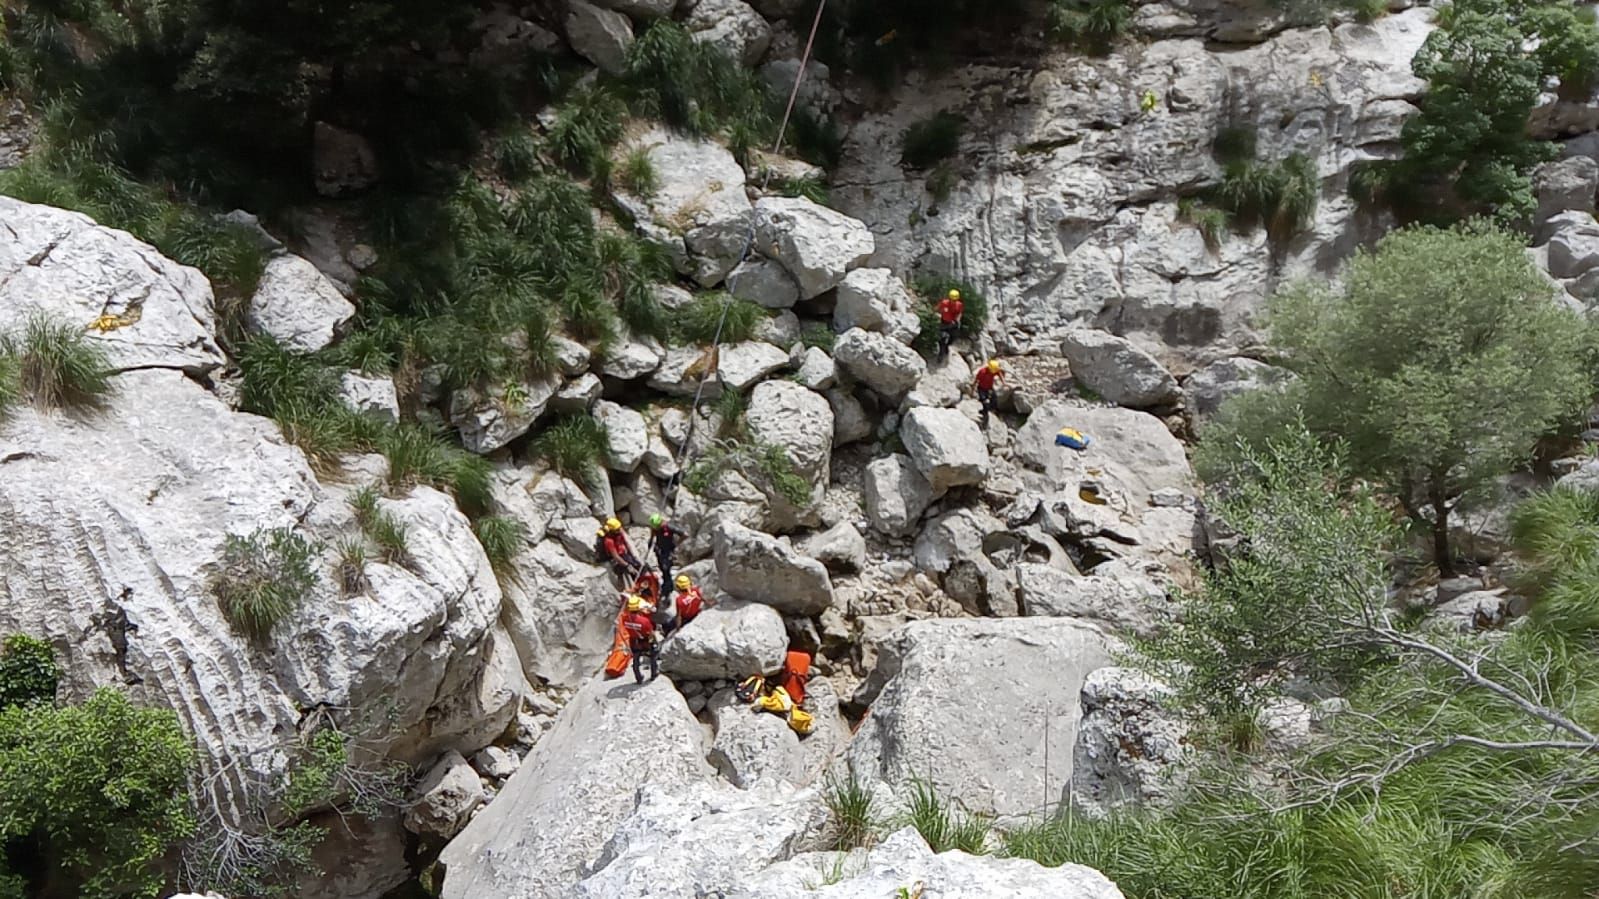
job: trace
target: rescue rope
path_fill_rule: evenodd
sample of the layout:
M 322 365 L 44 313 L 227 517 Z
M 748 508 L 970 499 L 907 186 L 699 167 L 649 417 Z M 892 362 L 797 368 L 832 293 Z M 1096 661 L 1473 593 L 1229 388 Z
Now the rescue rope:
M 714 364 L 706 366 L 706 371 L 702 373 L 692 401 L 687 431 L 674 460 L 678 467 L 674 479 L 680 479 L 685 472 L 684 461 L 693 438 L 706 383 L 713 375 L 721 382 L 719 347 L 726 320 L 733 298 L 729 291 L 723 301 L 708 355 Z M 827 0 L 820 0 L 814 18 L 772 150 L 773 157 L 780 153 L 783 142 L 812 53 Z M 752 210 L 744 244 L 734 268 L 746 261 L 753 246 L 756 230 L 756 213 Z M 760 191 L 764 197 L 774 170 L 769 164 L 763 174 Z M 664 500 L 670 506 L 675 506 L 675 492 Z

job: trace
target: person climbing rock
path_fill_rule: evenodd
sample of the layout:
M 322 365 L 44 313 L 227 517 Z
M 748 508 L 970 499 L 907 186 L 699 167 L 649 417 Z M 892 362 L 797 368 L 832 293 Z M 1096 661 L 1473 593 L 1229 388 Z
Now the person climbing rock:
M 624 583 L 643 567 L 634 554 L 620 521 L 613 516 L 604 522 L 602 544 L 606 558 L 612 565 L 618 576 Z
M 647 657 L 650 668 L 650 681 L 654 680 L 659 674 L 659 648 L 655 626 L 647 606 L 641 597 L 634 595 L 628 597 L 622 625 L 628 639 L 629 650 L 632 656 L 632 669 L 637 683 L 642 683 L 644 679 L 641 670 L 641 661 Z
M 677 619 L 676 626 L 681 627 L 687 624 L 700 614 L 705 604 L 704 596 L 700 588 L 693 584 L 688 575 L 679 575 L 675 581 L 676 590 L 675 603 Z
M 663 584 L 672 582 L 673 560 L 678 540 L 681 534 L 669 525 L 659 513 L 650 515 L 649 521 L 651 532 L 650 542 L 659 566 Z
M 981 405 L 981 426 L 986 429 L 990 413 L 997 411 L 997 403 L 995 397 L 995 381 L 1004 382 L 1004 372 L 998 359 L 991 359 L 978 370 L 974 378 L 974 385 L 977 397 Z
M 961 326 L 964 306 L 959 289 L 952 288 L 937 305 L 936 309 L 939 316 L 939 360 L 943 361 L 947 357 L 950 345 L 958 334 Z

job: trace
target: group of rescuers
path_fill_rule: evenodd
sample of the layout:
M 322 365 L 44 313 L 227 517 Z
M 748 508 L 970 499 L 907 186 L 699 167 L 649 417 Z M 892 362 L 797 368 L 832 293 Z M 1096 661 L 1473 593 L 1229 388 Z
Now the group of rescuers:
M 647 660 L 652 681 L 658 676 L 660 643 L 673 632 L 691 622 L 709 603 L 687 574 L 672 575 L 673 562 L 680 534 L 658 514 L 650 515 L 650 541 L 647 551 L 652 549 L 659 568 L 659 575 L 634 554 L 620 520 L 612 516 L 605 521 L 596 538 L 596 555 L 601 562 L 609 563 L 624 587 L 624 608 L 619 622 L 632 658 L 632 668 L 636 682 L 644 682 L 641 666 Z M 959 289 L 952 289 L 935 305 L 939 320 L 938 358 L 944 361 L 963 324 L 964 304 Z M 976 370 L 973 386 L 981 407 L 981 426 L 986 429 L 990 413 L 996 409 L 995 386 L 1005 378 L 1000 362 L 992 358 Z M 662 593 L 662 584 L 672 584 L 676 592 L 670 599 Z

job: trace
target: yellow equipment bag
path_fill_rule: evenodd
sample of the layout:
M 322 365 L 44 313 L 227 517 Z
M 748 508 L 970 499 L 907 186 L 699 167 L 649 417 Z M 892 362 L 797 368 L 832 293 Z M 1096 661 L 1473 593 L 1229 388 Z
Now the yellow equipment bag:
M 811 732 L 814 721 L 814 716 L 795 706 L 789 713 L 788 724 L 795 732 L 801 735 L 807 735 Z
M 794 706 L 786 691 L 780 687 L 774 688 L 771 692 L 761 696 L 756 701 L 756 706 L 762 710 L 782 714 L 788 713 Z

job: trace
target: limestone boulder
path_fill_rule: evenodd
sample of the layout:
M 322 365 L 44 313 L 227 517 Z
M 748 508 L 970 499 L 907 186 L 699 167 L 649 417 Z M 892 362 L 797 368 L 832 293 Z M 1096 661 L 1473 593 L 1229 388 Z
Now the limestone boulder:
M 832 604 L 833 588 L 825 566 L 817 560 L 802 556 L 783 540 L 734 523 L 724 523 L 715 534 L 715 557 L 717 574 L 721 588 L 734 597 L 768 605 L 786 614 L 815 615 Z
M 738 264 L 727 276 L 727 289 L 734 298 L 748 301 L 769 309 L 789 309 L 799 300 L 799 288 L 780 263 L 761 257 L 753 257 Z
M 1174 614 L 1174 605 L 1163 588 L 1148 576 L 1137 572 L 1118 572 L 1116 576 L 1081 576 L 1041 563 L 1022 563 L 1014 569 L 1022 614 L 1033 616 L 1068 617 L 1092 622 L 1109 631 L 1132 634 L 1142 637 L 1153 636 Z
M 865 439 L 873 434 L 875 429 L 874 419 L 866 410 L 862 403 L 849 390 L 835 387 L 827 391 L 826 396 L 834 414 L 834 446 L 839 447 Z
M 843 333 L 834 344 L 834 361 L 851 377 L 885 397 L 898 398 L 914 387 L 927 371 L 926 363 L 913 349 L 885 335 L 856 328 Z
M 57 322 L 85 328 L 105 315 L 113 328 L 89 331 L 89 339 L 105 350 L 113 370 L 157 367 L 176 368 L 199 374 L 221 367 L 225 361 L 215 338 L 216 318 L 212 289 L 199 270 L 177 264 L 123 231 L 104 228 L 82 214 L 0 197 L 0 300 L 0 332 L 18 331 L 35 312 Z
M 1591 213 L 1573 211 L 1557 214 L 1549 219 L 1544 228 L 1551 235 L 1547 243 L 1549 273 L 1558 279 L 1576 279 L 1599 266 L 1599 224 Z
M 601 363 L 600 370 L 604 376 L 622 381 L 631 381 L 650 374 L 661 365 L 664 353 L 659 344 L 648 338 L 640 339 L 628 336 L 615 342 Z
M 785 350 L 768 343 L 753 340 L 725 345 L 719 348 L 719 362 L 717 370 L 724 385 L 737 391 L 743 391 L 788 366 L 790 362 L 790 356 Z
M 757 603 L 728 600 L 707 608 L 691 622 L 674 632 L 661 649 L 661 667 L 663 672 L 679 679 L 704 680 L 725 679 L 740 680 L 753 674 L 772 671 L 781 667 L 788 644 L 788 637 L 781 617 L 773 607 Z
M 824 397 L 799 384 L 784 380 L 772 380 L 758 383 L 751 393 L 744 420 L 751 435 L 759 442 L 781 447 L 797 473 L 809 482 L 814 496 L 818 496 L 828 483 L 832 450 L 834 421 L 832 409 Z
M 1596 194 L 1599 190 L 1599 161 L 1592 157 L 1577 155 L 1546 163 L 1535 171 L 1535 185 L 1538 202 L 1538 221 L 1545 221 L 1560 213 L 1570 211 L 1594 214 Z
M 862 486 L 863 500 L 867 517 L 873 528 L 888 536 L 904 536 L 914 532 L 923 513 L 933 500 L 933 488 L 909 457 L 902 454 L 893 454 L 873 460 L 865 469 Z
M 836 378 L 836 369 L 833 359 L 823 350 L 817 347 L 811 347 L 806 350 L 797 373 L 798 382 L 812 391 L 825 392 L 834 385 Z
M 681 273 L 691 276 L 704 287 L 719 285 L 739 261 L 747 239 L 752 207 L 745 193 L 745 173 L 727 149 L 714 141 L 680 135 L 660 126 L 648 128 L 624 140 L 617 154 L 644 153 L 657 177 L 656 189 L 647 197 L 632 194 L 619 184 L 613 191 L 613 199 L 627 212 L 644 237 L 663 246 L 678 263 Z
M 954 487 L 982 483 L 991 469 L 986 439 L 976 423 L 957 410 L 923 406 L 910 410 L 901 420 L 900 435 L 908 454 L 918 470 L 927 480 L 936 497 Z
M 1179 397 L 1178 385 L 1172 375 L 1151 356 L 1124 339 L 1103 331 L 1087 329 L 1069 330 L 1062 342 L 1062 352 L 1071 366 L 1073 378 L 1111 403 L 1136 408 L 1143 408 L 1171 403 Z
M 600 7 L 581 0 L 568 0 L 564 25 L 567 39 L 574 51 L 608 74 L 617 75 L 624 72 L 627 52 L 634 40 L 634 34 L 630 20 L 622 13 Z
M 404 818 L 406 829 L 420 835 L 452 838 L 466 825 L 469 814 L 487 799 L 477 773 L 458 752 L 450 751 L 443 756 L 416 787 L 411 804 L 406 810 Z
M 873 253 L 874 241 L 870 230 L 860 221 L 803 198 L 767 197 L 756 202 L 756 246 L 765 254 L 783 264 L 798 285 L 801 299 L 810 299 L 838 285 L 849 270 L 863 263 Z
M 1287 383 L 1293 376 L 1290 371 L 1246 357 L 1227 357 L 1195 371 L 1183 381 L 1183 390 L 1189 407 L 1198 421 L 1213 416 L 1225 401 L 1240 394 L 1260 389 L 1274 388 Z
M 1094 869 L 1070 863 L 1048 868 L 1028 860 L 969 855 L 956 849 L 935 854 L 915 829 L 907 827 L 894 833 L 870 851 L 853 855 L 843 864 L 844 878 L 836 883 L 808 887 L 823 880 L 816 872 L 829 870 L 837 861 L 836 854 L 799 856 L 763 870 L 746 890 L 730 893 L 728 899 L 885 899 L 917 884 L 937 888 L 939 893 L 926 892 L 925 897 L 960 897 L 964 899 L 1013 899 L 1017 897 L 1048 897 L 1052 899 L 1124 899 L 1114 883 Z
M 1073 801 L 1091 813 L 1104 813 L 1126 806 L 1153 807 L 1171 803 L 1181 789 L 1194 754 L 1187 723 L 1174 710 L 1174 692 L 1165 684 L 1136 669 L 1107 667 L 1090 672 L 1081 690 L 1083 716 L 1074 751 Z
M 381 422 L 396 423 L 400 417 L 396 390 L 393 379 L 389 377 L 370 377 L 360 372 L 350 371 L 341 376 L 340 397 L 348 408 Z
M 566 382 L 550 400 L 549 408 L 556 412 L 575 413 L 588 412 L 603 394 L 604 385 L 601 379 L 592 373 L 585 373 Z
M 801 737 L 790 728 L 783 717 L 755 708 L 752 704 L 738 701 L 731 690 L 722 690 L 709 701 L 708 708 L 715 722 L 716 735 L 712 744 L 710 760 L 720 773 L 736 786 L 749 789 L 763 779 L 799 785 L 806 780 L 805 761 Z
M 685 23 L 697 41 L 713 45 L 732 59 L 747 67 L 756 65 L 765 54 L 772 38 L 772 28 L 762 16 L 741 0 L 696 0 Z
M 864 570 L 866 561 L 866 540 L 850 521 L 841 521 L 829 529 L 815 533 L 804 539 L 799 548 L 806 555 L 824 563 L 832 570 L 859 572 Z
M 355 308 L 315 266 L 299 256 L 280 254 L 267 263 L 249 305 L 247 320 L 249 327 L 257 333 L 270 335 L 286 348 L 303 353 L 315 352 L 331 344 L 340 330 L 355 314 Z
M 439 855 L 445 870 L 442 899 L 567 899 L 576 893 L 580 881 L 616 857 L 607 844 L 638 807 L 636 785 L 647 784 L 664 791 L 697 788 L 709 777 L 704 732 L 671 682 L 664 678 L 642 685 L 594 677 L 578 690 L 500 793 Z M 617 777 L 619 771 L 629 772 L 625 781 Z
M 629 473 L 637 469 L 649 445 L 648 430 L 643 416 L 633 409 L 609 401 L 601 400 L 595 404 L 593 415 L 605 430 L 608 454 L 607 464 L 614 471 Z
M 902 281 L 890 269 L 864 268 L 849 272 L 838 287 L 833 316 L 834 329 L 841 333 L 857 327 L 885 334 L 908 346 L 918 335 L 920 328 L 914 300 Z
M 463 447 L 472 452 L 487 453 L 500 449 L 527 432 L 544 412 L 562 385 L 558 376 L 551 375 L 490 390 L 476 387 L 461 388 L 451 394 L 449 416 L 459 432 Z
M 593 563 L 592 550 L 581 560 L 570 555 L 558 540 L 547 539 L 513 559 L 515 576 L 506 580 L 503 620 L 518 649 L 526 675 L 531 682 L 567 687 L 578 685 L 602 666 L 611 645 L 619 600 L 617 589 L 608 570 Z M 575 522 L 574 534 L 592 544 L 595 528 L 593 518 L 585 516 L 571 519 L 558 519 L 553 523 Z
M 1006 816 L 1029 815 L 1042 804 L 1068 801 L 1080 712 L 1080 692 L 1090 672 L 1110 663 L 1106 640 L 1097 628 L 1067 619 L 933 619 L 906 624 L 880 645 L 877 666 L 855 697 L 871 708 L 845 755 L 852 772 L 868 782 L 882 782 L 902 792 L 914 776 L 926 779 L 940 794 L 957 800 L 971 811 Z
M 940 578 L 941 588 L 970 614 L 1011 617 L 1018 614 L 1015 576 L 1008 565 L 997 564 L 989 552 L 1014 539 L 1004 522 L 982 511 L 978 508 L 956 508 L 929 521 L 917 536 L 914 549 L 917 570 Z

